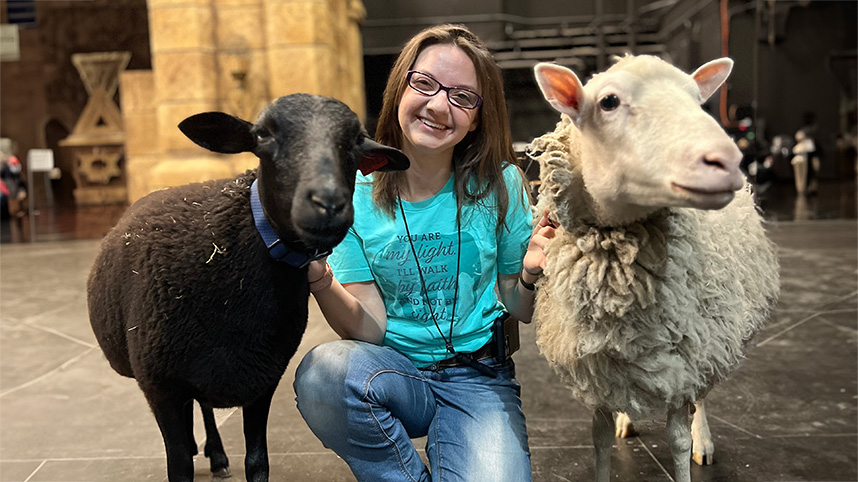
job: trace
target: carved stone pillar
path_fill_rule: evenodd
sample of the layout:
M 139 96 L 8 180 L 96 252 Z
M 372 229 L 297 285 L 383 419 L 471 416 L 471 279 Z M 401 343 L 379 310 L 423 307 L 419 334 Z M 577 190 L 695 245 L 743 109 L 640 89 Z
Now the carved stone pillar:
M 127 202 L 124 147 L 125 136 L 121 114 L 113 99 L 118 86 L 119 73 L 124 70 L 130 59 L 130 52 L 107 52 L 101 53 L 73 54 L 72 61 L 80 74 L 90 97 L 71 134 L 59 142 L 61 146 L 70 148 L 75 162 L 73 174 L 76 185 L 74 195 L 76 203 L 82 205 L 121 203 Z

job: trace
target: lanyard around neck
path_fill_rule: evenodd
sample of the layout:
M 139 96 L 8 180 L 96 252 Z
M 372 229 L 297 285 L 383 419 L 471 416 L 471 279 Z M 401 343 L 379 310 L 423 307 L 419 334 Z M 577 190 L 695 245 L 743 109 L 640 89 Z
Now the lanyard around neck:
M 432 308 L 424 278 L 410 232 L 401 197 L 398 197 L 400 211 L 403 219 L 409 244 L 417 266 L 418 274 L 421 284 L 422 293 L 427 305 L 431 318 L 444 342 L 447 350 L 450 354 L 455 356 L 456 354 L 452 341 L 453 331 L 453 326 L 455 318 L 458 295 L 460 266 L 461 250 L 461 229 L 459 216 L 457 212 L 457 235 L 458 239 L 457 256 L 457 263 L 453 305 L 450 323 L 449 334 L 449 340 L 444 334 Z

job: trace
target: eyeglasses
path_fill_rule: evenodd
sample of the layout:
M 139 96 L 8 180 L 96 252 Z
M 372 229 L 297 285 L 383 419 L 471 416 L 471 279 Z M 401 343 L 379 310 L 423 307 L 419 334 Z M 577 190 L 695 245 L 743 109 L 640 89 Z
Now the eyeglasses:
M 465 109 L 477 109 L 482 103 L 482 97 L 478 94 L 468 89 L 459 87 L 448 87 L 443 85 L 428 74 L 413 70 L 407 71 L 406 81 L 409 87 L 422 94 L 429 96 L 433 96 L 442 90 L 446 91 L 448 101 L 453 105 Z

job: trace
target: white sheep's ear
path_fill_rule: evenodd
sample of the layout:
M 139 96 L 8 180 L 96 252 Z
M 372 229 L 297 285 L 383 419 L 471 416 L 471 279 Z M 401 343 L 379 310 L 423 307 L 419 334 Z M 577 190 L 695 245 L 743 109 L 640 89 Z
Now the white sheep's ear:
M 582 84 L 576 75 L 569 69 L 559 65 L 547 63 L 538 63 L 534 69 L 536 80 L 545 98 L 557 111 L 569 115 L 575 122 L 579 118 L 584 99 Z
M 732 59 L 725 57 L 708 62 L 697 69 L 692 75 L 692 77 L 698 85 L 701 96 L 700 103 L 705 102 L 725 81 L 730 74 L 734 63 Z

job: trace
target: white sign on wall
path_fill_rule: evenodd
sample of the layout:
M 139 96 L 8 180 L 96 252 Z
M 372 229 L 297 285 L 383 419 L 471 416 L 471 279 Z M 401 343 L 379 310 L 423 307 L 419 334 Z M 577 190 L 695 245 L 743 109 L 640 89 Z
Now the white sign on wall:
M 20 61 L 19 27 L 15 24 L 0 24 L 0 61 Z
M 28 151 L 27 167 L 30 172 L 46 172 L 51 171 L 54 167 L 54 160 L 53 151 L 50 149 L 32 149 Z

